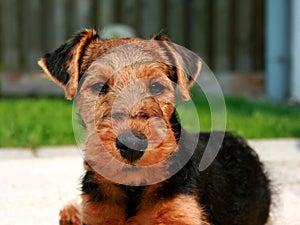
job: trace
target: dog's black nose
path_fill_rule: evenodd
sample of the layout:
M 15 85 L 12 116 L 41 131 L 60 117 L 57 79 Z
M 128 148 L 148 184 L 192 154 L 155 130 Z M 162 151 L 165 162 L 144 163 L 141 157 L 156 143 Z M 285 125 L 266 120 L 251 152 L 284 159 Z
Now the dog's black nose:
M 144 153 L 144 151 L 147 147 L 148 146 L 148 142 L 147 138 L 144 134 L 140 133 L 125 132 L 117 137 L 116 142 L 116 147 L 119 149 L 122 156 L 131 162 L 133 162 L 140 158 L 141 158 Z

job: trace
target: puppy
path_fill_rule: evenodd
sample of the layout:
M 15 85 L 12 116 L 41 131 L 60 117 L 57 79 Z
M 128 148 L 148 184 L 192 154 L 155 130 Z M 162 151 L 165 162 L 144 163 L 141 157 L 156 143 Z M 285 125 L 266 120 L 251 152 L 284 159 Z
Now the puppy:
M 271 197 L 269 181 L 256 154 L 243 139 L 227 132 L 218 132 L 191 134 L 181 127 L 176 111 L 176 98 L 186 101 L 191 99 L 190 89 L 193 85 L 201 69 L 201 60 L 192 54 L 187 53 L 161 35 L 154 36 L 149 41 L 138 38 L 115 38 L 103 40 L 92 30 L 85 30 L 75 36 L 56 50 L 47 54 L 39 61 L 39 65 L 51 79 L 65 89 L 66 97 L 72 100 L 75 96 L 79 114 L 85 131 L 85 139 L 83 147 L 85 174 L 82 180 L 82 204 L 66 206 L 60 213 L 60 224 L 109 225 L 192 225 L 214 224 L 219 225 L 264 225 L 268 219 Z M 218 153 L 212 163 L 203 171 L 198 170 L 205 151 L 213 151 L 207 146 L 212 136 L 224 138 Z

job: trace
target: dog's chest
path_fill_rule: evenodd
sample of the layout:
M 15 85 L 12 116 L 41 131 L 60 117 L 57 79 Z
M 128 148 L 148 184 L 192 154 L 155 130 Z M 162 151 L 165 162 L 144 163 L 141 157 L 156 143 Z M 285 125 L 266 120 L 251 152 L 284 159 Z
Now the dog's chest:
M 126 196 L 125 211 L 127 215 L 127 218 L 129 218 L 133 216 L 137 213 L 142 200 L 142 196 L 145 188 L 143 187 L 137 187 L 125 186 L 121 186 L 121 188 L 125 195 Z

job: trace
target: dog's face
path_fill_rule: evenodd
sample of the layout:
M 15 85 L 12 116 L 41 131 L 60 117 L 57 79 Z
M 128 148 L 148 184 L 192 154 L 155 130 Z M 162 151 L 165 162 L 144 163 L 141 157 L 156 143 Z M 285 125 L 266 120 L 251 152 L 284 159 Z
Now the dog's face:
M 109 176 L 124 178 L 128 176 L 128 170 L 133 174 L 126 182 L 136 184 L 147 181 L 148 171 L 143 171 L 142 167 L 152 167 L 151 171 L 157 173 L 168 164 L 167 159 L 178 150 L 178 145 L 176 125 L 177 121 L 174 114 L 175 108 L 176 92 L 184 100 L 188 100 L 190 96 L 189 90 L 200 70 L 201 61 L 196 61 L 193 69 L 194 77 L 188 77 L 184 70 L 184 61 L 175 51 L 174 47 L 163 37 L 158 36 L 148 41 L 136 38 L 128 39 L 114 39 L 102 40 L 92 31 L 85 31 L 77 36 L 54 52 L 45 56 L 39 63 L 52 79 L 65 88 L 67 98 L 73 98 L 77 93 L 76 98 L 80 115 L 86 127 L 87 136 L 85 144 L 85 159 L 94 169 L 103 170 L 109 166 Z

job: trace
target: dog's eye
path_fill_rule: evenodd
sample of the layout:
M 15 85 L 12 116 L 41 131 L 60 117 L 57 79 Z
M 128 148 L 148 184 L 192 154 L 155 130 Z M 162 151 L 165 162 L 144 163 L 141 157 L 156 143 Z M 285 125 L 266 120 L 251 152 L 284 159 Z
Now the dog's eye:
M 100 94 L 105 94 L 107 93 L 109 88 L 107 84 L 102 82 L 98 82 L 100 83 L 96 83 L 90 86 L 91 90 L 95 93 Z
M 164 92 L 165 88 L 166 87 L 161 84 L 157 82 L 155 82 L 151 84 L 149 88 L 151 93 L 152 94 L 156 96 L 160 95 Z

